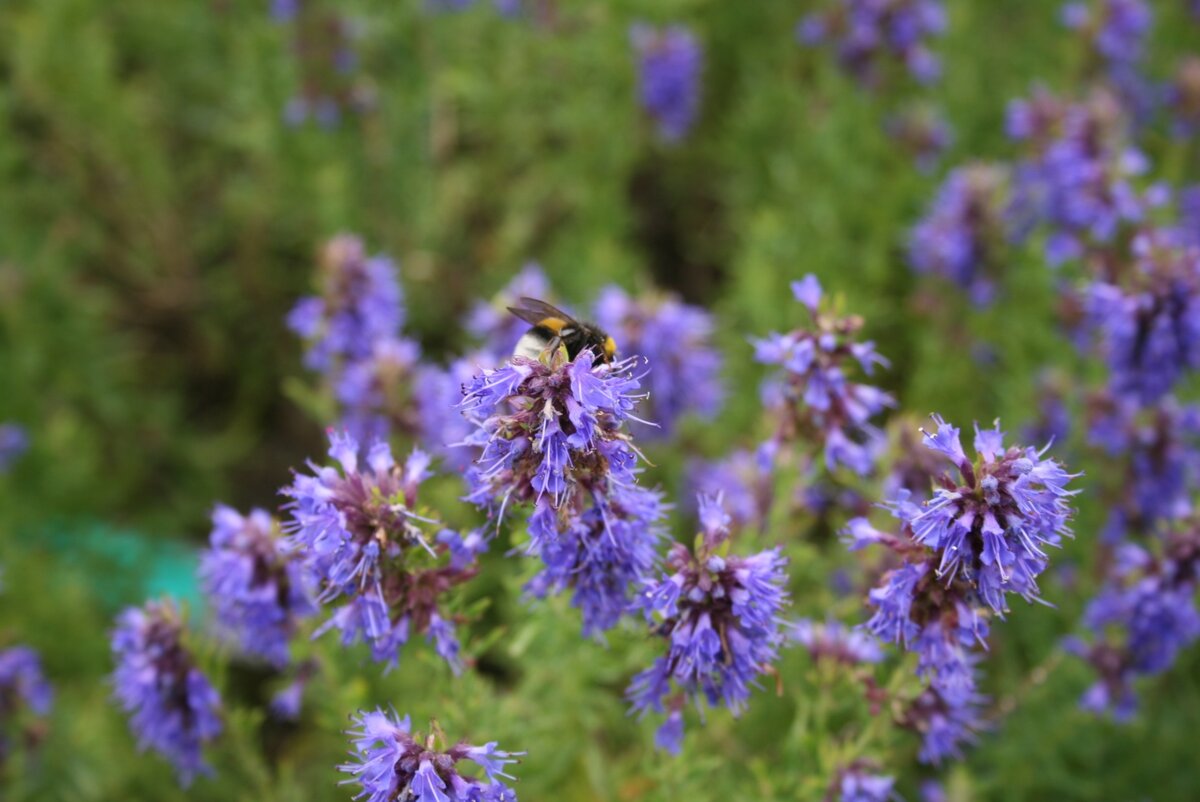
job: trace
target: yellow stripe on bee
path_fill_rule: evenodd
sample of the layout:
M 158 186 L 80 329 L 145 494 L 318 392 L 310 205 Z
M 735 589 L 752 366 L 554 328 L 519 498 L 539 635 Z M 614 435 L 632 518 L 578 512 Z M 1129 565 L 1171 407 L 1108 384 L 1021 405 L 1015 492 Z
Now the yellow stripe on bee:
M 556 333 L 560 333 L 562 329 L 566 326 L 566 321 L 560 318 L 554 317 L 548 317 L 538 322 L 538 326 L 544 327 Z
M 611 359 L 614 355 L 617 347 L 614 339 L 610 336 L 606 338 L 603 346 L 605 355 L 606 357 Z

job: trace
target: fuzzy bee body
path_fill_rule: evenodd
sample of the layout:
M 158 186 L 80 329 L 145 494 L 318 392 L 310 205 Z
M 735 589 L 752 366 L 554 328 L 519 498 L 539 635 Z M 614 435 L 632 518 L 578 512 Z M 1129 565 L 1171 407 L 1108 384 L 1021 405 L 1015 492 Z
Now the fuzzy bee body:
M 507 308 L 510 312 L 520 319 L 531 324 L 531 328 L 520 338 L 514 350 L 513 355 L 537 360 L 546 349 L 563 345 L 571 361 L 584 350 L 591 350 L 596 358 L 604 362 L 611 362 L 616 352 L 616 344 L 613 338 L 594 325 L 576 320 L 562 310 L 542 301 L 526 297 L 520 299 L 517 306 Z

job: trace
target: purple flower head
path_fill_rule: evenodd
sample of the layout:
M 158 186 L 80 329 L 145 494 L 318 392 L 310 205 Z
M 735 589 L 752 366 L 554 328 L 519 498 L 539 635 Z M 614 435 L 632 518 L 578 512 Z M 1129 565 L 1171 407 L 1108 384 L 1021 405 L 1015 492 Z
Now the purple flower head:
M 1134 266 L 1120 285 L 1099 281 L 1091 285 L 1087 301 L 1087 310 L 1112 375 L 1111 385 L 1115 393 L 1148 405 L 1170 392 L 1186 371 L 1200 367 L 1200 246 L 1188 243 L 1177 231 L 1160 229 L 1143 231 L 1133 240 Z
M 909 242 L 909 261 L 916 272 L 937 275 L 960 286 L 976 304 L 987 304 L 994 298 L 996 280 L 1001 269 L 1008 232 L 1006 227 L 1005 208 L 1008 178 L 1004 169 L 993 165 L 976 164 L 954 170 L 942 185 L 925 216 L 912 230 Z
M 323 371 L 342 361 L 369 358 L 377 342 L 397 337 L 404 322 L 403 298 L 394 263 L 385 256 L 367 257 L 363 242 L 357 236 L 342 234 L 329 241 L 324 248 L 320 265 L 320 295 L 301 298 L 288 317 L 289 327 L 309 343 L 304 360 L 311 369 Z
M 1112 510 L 1106 537 L 1110 541 L 1120 539 L 1127 528 L 1137 531 L 1152 531 L 1157 521 L 1185 516 L 1191 509 L 1191 496 L 1200 482 L 1200 407 L 1179 405 L 1168 395 L 1144 410 L 1134 401 L 1105 391 L 1092 394 L 1088 399 L 1089 443 L 1100 448 L 1109 455 L 1121 459 L 1125 474 Z
M 806 45 L 825 45 L 834 50 L 841 68 L 868 87 L 876 88 L 883 84 L 895 64 L 904 67 L 912 78 L 925 85 L 940 78 L 940 62 L 930 49 L 931 41 L 944 32 L 946 25 L 945 11 L 940 0 L 835 0 L 827 10 L 803 18 L 797 30 L 797 38 Z
M 219 696 L 207 679 L 195 666 L 193 658 L 181 641 L 182 625 L 176 606 L 170 600 L 148 602 L 143 608 L 130 608 L 121 614 L 112 636 L 112 647 L 117 664 L 112 678 L 116 700 L 130 717 L 130 725 L 141 748 L 159 752 L 175 766 L 182 786 L 188 786 L 197 774 L 211 773 L 201 754 L 202 745 L 217 736 L 222 728 Z
M 1142 195 L 1135 188 L 1132 180 L 1144 173 L 1148 164 L 1143 154 L 1129 144 L 1127 117 L 1117 97 L 1112 92 L 1097 88 L 1083 103 L 1067 104 L 1042 89 L 1036 89 L 1031 99 L 1014 101 L 1008 110 L 1008 130 L 1011 137 L 1026 144 L 1029 153 L 1016 167 L 1012 206 L 1013 231 L 1022 236 L 1040 222 L 1047 228 L 1046 257 L 1054 266 L 1080 258 L 1091 250 L 1108 246 L 1123 227 L 1142 221 L 1149 206 L 1155 202 L 1154 194 Z
M 38 716 L 48 715 L 52 703 L 53 691 L 45 677 L 37 651 L 25 646 L 15 646 L 0 650 L 0 725 L 12 718 L 21 703 Z
M 631 28 L 631 38 L 638 62 L 639 78 L 639 98 L 642 108 L 656 122 L 659 138 L 668 143 L 677 142 L 685 137 L 696 120 L 700 104 L 700 72 L 704 61 L 701 45 L 692 32 L 684 26 L 674 25 L 659 29 L 639 24 Z
M 800 619 L 790 624 L 787 633 L 788 638 L 805 647 L 814 660 L 828 660 L 849 666 L 865 663 L 877 663 L 883 659 L 883 649 L 877 639 L 869 633 L 849 628 L 831 618 L 824 623 L 815 622 L 809 619 Z
M 1059 547 L 1063 535 L 1069 535 L 1070 498 L 1078 492 L 1065 487 L 1075 476 L 1033 448 L 1004 447 L 1003 434 L 998 428 L 981 430 L 976 427 L 974 449 L 978 455 L 974 461 L 967 458 L 960 443 L 958 430 L 935 415 L 936 433 L 926 433 L 927 447 L 948 457 L 958 470 L 958 481 L 945 473 L 925 508 L 906 520 L 915 542 L 934 552 L 937 581 L 950 586 L 958 576 L 972 586 L 986 605 L 1000 615 L 1007 610 L 1006 595 L 1012 591 L 1028 599 L 1037 599 L 1036 579 L 1049 561 L 1044 547 Z
M 751 686 L 757 684 L 757 676 L 769 670 L 785 637 L 780 613 L 787 602 L 785 560 L 776 548 L 745 557 L 730 554 L 725 540 L 705 533 L 696 543 L 695 552 L 677 542 L 669 549 L 665 573 L 657 580 L 646 580 L 637 603 L 654 632 L 668 641 L 667 654 L 633 678 L 627 692 L 633 710 L 664 712 L 668 704 L 675 711 L 680 706 L 669 699 L 673 685 L 680 696 L 711 707 L 726 706 L 737 716 L 745 709 Z
M 212 514 L 213 527 L 209 549 L 202 554 L 199 575 L 208 601 L 213 607 L 218 629 L 247 654 L 258 656 L 279 668 L 289 662 L 289 640 L 295 634 L 298 620 L 314 612 L 309 580 L 299 559 L 286 548 L 276 523 L 267 512 L 258 508 L 245 517 L 227 506 L 219 505 Z
M 472 578 L 478 569 L 473 561 L 464 561 L 462 550 L 453 548 L 453 537 L 427 533 L 437 524 L 418 507 L 418 486 L 429 476 L 430 456 L 415 449 L 403 465 L 396 463 L 387 444 L 377 440 L 360 459 L 360 444 L 350 436 L 330 432 L 330 454 L 342 469 L 309 464 L 312 474 L 297 474 L 292 484 L 280 492 L 293 500 L 287 505 L 292 518 L 283 526 L 318 586 L 321 604 L 342 603 L 316 634 L 337 627 L 346 646 L 360 639 L 371 644 L 373 659 L 393 663 L 411 634 L 425 634 L 455 671 L 461 670 L 449 617 L 441 607 L 441 597 L 455 586 Z
M 799 441 L 819 443 L 823 446 L 826 468 L 831 471 L 842 465 L 862 476 L 871 473 L 883 442 L 882 433 L 869 419 L 894 403 L 889 395 L 874 387 L 850 381 L 847 374 L 854 370 L 870 375 L 876 365 L 887 365 L 887 361 L 875 351 L 873 342 L 857 342 L 855 336 L 864 323 L 858 316 L 839 317 L 820 310 L 820 288 L 813 276 L 792 285 L 795 297 L 809 309 L 809 324 L 786 334 L 771 333 L 766 339 L 754 341 L 757 362 L 781 366 L 782 374 L 770 384 L 778 391 L 764 394 L 779 420 L 779 428 L 773 439 L 778 443 Z
M 0 472 L 7 471 L 12 464 L 16 460 L 28 450 L 29 444 L 29 438 L 25 429 L 17 424 L 9 423 L 0 424 Z
M 648 361 L 644 387 L 649 395 L 638 412 L 638 417 L 655 422 L 655 427 L 639 426 L 638 434 L 648 437 L 669 435 L 682 415 L 693 413 L 703 418 L 711 418 L 718 411 L 722 396 L 720 378 L 721 356 L 712 344 L 713 321 L 711 315 L 703 309 L 685 304 L 673 297 L 634 299 L 618 287 L 610 286 L 601 292 L 595 306 L 596 322 L 601 328 L 614 334 L 624 353 L 640 355 Z
M 879 531 L 864 520 L 852 520 L 845 534 L 854 549 L 874 544 L 886 546 L 903 561 L 883 576 L 881 585 L 870 592 L 868 602 L 875 610 L 865 627 L 882 640 L 894 642 L 918 655 L 917 673 L 928 685 L 928 691 L 915 701 L 909 725 L 925 736 L 921 759 L 936 762 L 956 752 L 975 727 L 977 651 L 986 647 L 990 617 L 1005 615 L 1010 591 L 1029 599 L 1039 599 L 1036 579 L 1049 562 L 1046 548 L 1060 545 L 1063 535 L 1069 535 L 1070 499 L 1076 492 L 1065 487 L 1074 476 L 1033 448 L 1005 447 L 1000 427 L 975 431 L 973 458 L 962 447 L 959 430 L 935 415 L 936 432 L 923 432 L 927 448 L 952 463 L 956 477 L 947 471 L 935 478 L 932 498 L 920 505 L 913 503 L 908 489 L 899 488 L 899 495 L 885 505 L 902 524 L 898 536 Z
M 533 507 L 529 519 L 530 551 L 540 556 L 546 568 L 529 585 L 536 597 L 570 588 L 583 615 L 585 632 L 596 633 L 612 625 L 628 605 L 630 591 L 653 565 L 663 508 L 659 494 L 636 486 L 638 454 L 623 426 L 642 396 L 633 358 L 615 363 L 598 363 L 588 349 L 569 362 L 563 348 L 537 361 L 518 356 L 502 368 L 484 371 L 464 387 L 463 411 L 475 428 L 467 442 L 482 451 L 475 467 L 467 473 L 471 501 L 490 511 L 499 522 L 507 508 L 521 503 Z
M 503 781 L 514 779 L 506 770 L 523 752 L 511 753 L 497 749 L 495 741 L 477 747 L 461 741 L 448 749 L 437 748 L 446 738 L 435 724 L 429 736 L 413 733 L 408 715 L 400 719 L 377 708 L 374 712 L 361 712 L 352 718 L 357 728 L 346 733 L 351 736 L 355 762 L 340 765 L 338 770 L 354 776 L 345 782 L 361 785 L 361 791 L 354 797 L 369 802 L 391 802 L 402 799 L 414 802 L 516 802 L 517 796 Z M 462 761 L 474 762 L 481 775 L 465 776 L 459 772 Z
M 1200 526 L 1195 516 L 1171 526 L 1153 554 L 1131 544 L 1117 551 L 1114 569 L 1108 583 L 1086 609 L 1083 622 L 1091 637 L 1090 645 L 1081 639 L 1070 639 L 1068 649 L 1091 663 L 1099 678 L 1083 695 L 1081 706 L 1096 713 L 1111 712 L 1117 720 L 1128 720 L 1136 711 L 1136 679 L 1161 674 L 1173 665 L 1179 652 L 1200 639 L 1200 613 L 1196 606 L 1197 579 L 1200 575 Z

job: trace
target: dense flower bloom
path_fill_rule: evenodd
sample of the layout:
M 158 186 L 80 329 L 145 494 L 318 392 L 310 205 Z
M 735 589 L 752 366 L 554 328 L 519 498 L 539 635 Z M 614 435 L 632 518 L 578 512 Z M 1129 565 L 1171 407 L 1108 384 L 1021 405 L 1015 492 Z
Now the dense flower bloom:
M 1130 543 L 1117 548 L 1111 580 L 1088 606 L 1083 621 L 1093 640 L 1090 646 L 1080 639 L 1069 640 L 1068 649 L 1090 661 L 1100 678 L 1083 696 L 1082 707 L 1097 712 L 1111 711 L 1118 720 L 1128 719 L 1136 710 L 1135 680 L 1140 677 L 1157 675 L 1169 669 L 1182 649 L 1200 639 L 1200 613 L 1196 606 L 1197 579 L 1200 574 L 1200 526 L 1194 517 L 1168 531 L 1157 554 Z
M 410 800 L 414 802 L 517 802 L 516 794 L 503 782 L 514 778 L 505 771 L 523 752 L 511 753 L 498 749 L 495 741 L 477 747 L 462 741 L 443 751 L 435 748 L 444 737 L 437 727 L 428 737 L 412 732 L 409 716 L 401 718 L 378 709 L 372 712 L 361 712 L 352 719 L 358 728 L 347 732 L 352 738 L 354 762 L 340 765 L 339 770 L 354 776 L 349 782 L 360 784 L 362 790 L 354 798 L 375 802 Z M 484 775 L 477 778 L 460 775 L 458 767 L 463 760 L 474 762 Z
M 45 678 L 38 653 L 26 646 L 14 646 L 0 650 L 0 724 L 12 716 L 19 704 L 23 704 L 37 715 L 46 715 L 49 711 L 53 696 L 52 688 Z
M 24 428 L 16 424 L 6 423 L 0 425 L 0 472 L 5 471 L 28 449 L 29 441 L 28 434 Z
M 911 726 L 925 734 L 924 756 L 935 761 L 955 752 L 958 743 L 970 733 L 978 698 L 976 679 L 977 649 L 986 643 L 991 615 L 1002 616 L 1008 611 L 1007 595 L 1014 592 L 1029 600 L 1039 599 L 1036 579 L 1049 562 L 1045 547 L 1060 545 L 1062 537 L 1069 534 L 1070 499 L 1076 492 L 1065 487 L 1074 476 L 1033 448 L 1005 447 L 1000 429 L 976 429 L 974 461 L 966 456 L 957 429 L 936 416 L 937 432 L 925 434 L 926 447 L 952 461 L 959 479 L 944 473 L 936 479 L 932 498 L 918 506 L 905 488 L 887 505 L 903 525 L 900 535 L 878 531 L 864 519 L 852 520 L 844 533 L 852 549 L 879 543 L 894 552 L 903 562 L 883 576 L 881 585 L 870 592 L 869 603 L 876 609 L 865 626 L 879 638 L 900 644 L 918 655 L 917 673 L 928 682 L 930 694 Z
M 777 548 L 766 550 L 748 557 L 728 554 L 723 545 L 728 538 L 730 520 L 718 497 L 700 499 L 701 534 L 693 550 L 680 543 L 673 544 L 667 557 L 667 572 L 658 580 L 646 580 L 637 602 L 654 631 L 669 642 L 667 654 L 633 678 L 627 692 L 633 711 L 678 711 L 686 699 L 714 707 L 723 704 L 737 716 L 745 709 L 752 684 L 773 665 L 785 636 L 780 612 L 787 601 L 785 559 Z M 677 744 L 682 731 L 682 720 L 669 715 L 658 738 L 669 747 Z M 679 693 L 672 699 L 672 683 Z
M 1091 286 L 1088 295 L 1087 310 L 1094 329 L 1098 332 L 1103 353 L 1111 372 L 1110 386 L 1117 395 L 1130 397 L 1144 404 L 1150 404 L 1170 392 L 1185 372 L 1200 367 L 1200 247 L 1189 243 L 1179 234 L 1169 229 L 1147 230 L 1134 237 L 1132 249 L 1136 262 L 1120 284 L 1098 281 Z
M 855 364 L 869 376 L 876 365 L 887 365 L 887 361 L 876 352 L 872 342 L 856 342 L 854 338 L 863 325 L 862 319 L 855 316 L 839 317 L 821 310 L 822 290 L 815 276 L 810 275 L 791 286 L 795 297 L 807 308 L 810 318 L 809 326 L 785 334 L 771 333 L 766 339 L 754 341 L 757 361 L 781 366 L 784 372 L 765 399 L 769 406 L 776 407 L 780 425 L 772 440 L 779 444 L 796 441 L 820 443 L 823 447 L 826 468 L 831 471 L 842 464 L 861 476 L 873 471 L 878 451 L 882 446 L 882 433 L 869 419 L 893 404 L 891 397 L 875 387 L 850 381 L 846 372 Z
M 1110 244 L 1123 225 L 1141 222 L 1149 205 L 1157 201 L 1153 195 L 1142 196 L 1135 188 L 1132 180 L 1146 171 L 1147 158 L 1127 141 L 1126 117 L 1117 98 L 1110 92 L 1098 88 L 1083 103 L 1067 104 L 1040 88 L 1029 99 L 1011 102 L 1006 123 L 1010 137 L 1027 145 L 1029 153 L 1017 166 L 1012 215 L 1020 222 L 1013 227 L 1019 235 L 1035 223 L 1044 223 L 1049 229 L 1046 245 L 1046 258 L 1055 265 L 1083 256 L 1089 248 Z
M 942 276 L 963 288 L 976 304 L 986 304 L 992 300 L 1008 234 L 1005 214 L 1007 175 L 1002 167 L 984 164 L 975 164 L 952 171 L 934 198 L 925 216 L 913 229 L 909 242 L 909 262 L 916 271 Z
M 216 737 L 222 729 L 219 696 L 208 680 L 194 664 L 193 658 L 181 641 L 182 625 L 177 608 L 172 601 L 151 602 L 140 608 L 129 608 L 120 616 L 112 637 L 112 647 L 117 663 L 113 678 L 116 699 L 130 716 L 130 723 L 141 749 L 149 748 L 161 753 L 175 766 L 182 784 L 188 786 L 197 773 L 211 773 L 201 754 L 202 744 Z
M 692 127 L 699 112 L 700 100 L 700 73 L 703 61 L 701 46 L 693 33 L 684 26 L 674 25 L 659 29 L 639 24 L 632 27 L 631 38 L 639 64 L 639 97 L 642 108 L 656 123 L 659 137 L 666 142 L 675 142 L 684 138 Z
M 643 356 L 649 364 L 645 382 L 649 397 L 638 411 L 639 417 L 654 422 L 655 427 L 640 427 L 639 435 L 670 434 L 680 417 L 689 412 L 706 418 L 714 415 L 719 407 L 723 390 L 720 383 L 721 357 L 712 344 L 713 319 L 704 309 L 686 304 L 671 296 L 636 301 L 618 287 L 610 286 L 601 292 L 595 306 L 596 323 L 615 337 L 623 353 Z
M 245 517 L 227 506 L 219 505 L 212 514 L 213 527 L 209 549 L 202 555 L 199 574 L 206 595 L 215 612 L 218 629 L 238 645 L 243 652 L 260 657 L 278 667 L 286 665 L 289 660 L 289 640 L 295 633 L 298 619 L 314 612 L 307 577 L 299 560 L 287 550 L 276 523 L 267 512 L 258 508 Z
M 906 67 L 910 75 L 920 83 L 929 83 L 940 77 L 940 62 L 929 48 L 931 40 L 944 32 L 946 25 L 945 12 L 941 0 L 836 0 L 830 9 L 804 17 L 798 26 L 797 35 L 802 43 L 810 45 L 826 44 L 834 49 L 841 67 L 861 82 L 872 87 L 878 86 L 887 76 L 892 63 L 898 62 Z
M 1122 539 L 1127 531 L 1152 531 L 1157 521 L 1185 516 L 1190 510 L 1192 494 L 1200 483 L 1200 407 L 1179 405 L 1170 397 L 1164 397 L 1151 407 L 1141 409 L 1135 401 L 1114 396 L 1109 391 L 1092 394 L 1088 400 L 1089 442 L 1123 463 L 1124 474 L 1119 493 L 1110 508 L 1110 518 L 1105 530 L 1105 539 L 1111 543 Z
M 546 569 L 530 583 L 534 595 L 571 588 L 574 604 L 582 610 L 585 633 L 594 634 L 613 625 L 628 605 L 630 590 L 653 566 L 663 507 L 659 494 L 636 486 L 638 453 L 622 427 L 641 397 L 633 358 L 612 364 L 595 362 L 592 352 L 586 349 L 570 362 L 561 348 L 537 361 L 518 356 L 502 368 L 484 371 L 464 387 L 463 411 L 476 427 L 467 442 L 482 450 L 476 466 L 467 473 L 471 501 L 489 510 L 498 521 L 513 504 L 533 504 L 529 521 L 530 551 L 541 556 Z
M 360 639 L 370 644 L 374 659 L 395 663 L 401 648 L 413 634 L 423 634 L 455 671 L 461 669 L 453 626 L 439 600 L 449 589 L 471 578 L 477 571 L 474 558 L 486 548 L 486 541 L 476 536 L 463 537 L 446 529 L 431 537 L 425 530 L 437 523 L 419 512 L 417 497 L 419 485 L 428 477 L 429 456 L 415 449 L 403 466 L 396 464 L 387 443 L 375 441 L 364 460 L 359 458 L 360 446 L 351 436 L 330 432 L 330 453 L 342 470 L 310 464 L 312 475 L 297 474 L 292 484 L 280 491 L 293 500 L 288 505 L 291 518 L 283 527 L 321 589 L 319 599 L 324 605 L 341 600 L 341 605 L 318 631 L 318 635 L 333 627 L 341 631 L 343 643 L 349 645 Z
M 871 634 L 851 628 L 831 619 L 822 624 L 808 619 L 800 619 L 790 624 L 787 630 L 788 637 L 806 648 L 815 661 L 824 659 L 848 665 L 880 662 L 883 658 L 883 651 L 879 642 Z

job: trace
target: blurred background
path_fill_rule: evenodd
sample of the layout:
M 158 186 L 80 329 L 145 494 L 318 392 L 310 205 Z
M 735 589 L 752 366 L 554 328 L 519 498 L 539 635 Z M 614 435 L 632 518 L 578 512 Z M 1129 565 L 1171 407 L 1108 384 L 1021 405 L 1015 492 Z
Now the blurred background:
M 298 725 L 270 723 L 260 711 L 267 671 L 235 664 L 215 670 L 229 697 L 230 739 L 212 756 L 218 774 L 182 791 L 161 759 L 137 753 L 123 716 L 110 702 L 108 633 L 120 608 L 169 591 L 204 617 L 192 574 L 214 503 L 275 509 L 291 471 L 325 452 L 324 427 L 298 340 L 284 320 L 299 298 L 313 292 L 321 244 L 343 231 L 396 260 L 408 317 L 405 328 L 429 361 L 445 363 L 464 350 L 463 316 L 536 261 L 562 302 L 584 311 L 609 283 L 638 294 L 661 289 L 714 313 L 726 401 L 713 421 L 690 420 L 670 443 L 647 447 L 655 467 L 646 476 L 679 505 L 688 457 L 717 457 L 761 435 L 760 367 L 748 339 L 798 324 L 789 283 L 813 272 L 892 363 L 874 378 L 914 420 L 935 411 L 962 425 L 1002 418 L 1011 432 L 1037 422 L 1044 370 L 1056 367 L 1073 410 L 1095 366 L 1079 358 L 1061 328 L 1059 281 L 1038 247 L 1011 249 L 993 302 L 974 306 L 957 287 L 913 272 L 908 238 L 950 169 L 967 161 L 1012 159 L 1006 105 L 1038 85 L 1072 93 L 1089 75 L 1087 43 L 1062 24 L 1058 3 L 1033 0 L 947 2 L 945 31 L 931 45 L 942 63 L 938 80 L 920 82 L 894 64 L 870 82 L 846 70 L 828 48 L 803 45 L 795 31 L 802 17 L 838 3 L 538 0 L 522 3 L 218 0 L 6 0 L 0 18 L 0 422 L 19 425 L 28 443 L 0 475 L 0 647 L 20 642 L 36 647 L 57 693 L 53 711 L 1 775 L 4 799 L 338 800 L 354 791 L 336 786 L 348 711 L 380 703 L 528 753 L 517 789 L 523 800 L 822 799 L 830 777 L 818 770 L 823 744 L 845 736 L 838 721 L 802 722 L 805 658 L 790 654 L 780 666 L 789 696 L 760 692 L 739 722 L 716 710 L 677 760 L 653 752 L 651 727 L 626 716 L 620 690 L 654 650 L 640 632 L 615 632 L 606 645 L 585 642 L 564 599 L 531 606 L 520 599 L 520 569 L 475 592 L 493 599 L 490 622 L 472 636 L 503 668 L 452 678 L 433 656 L 416 654 L 387 676 L 357 653 L 330 654 L 321 697 Z M 920 782 L 938 773 L 950 799 L 1193 799 L 1199 780 L 1192 737 L 1200 706 L 1196 653 L 1145 688 L 1140 716 L 1124 725 L 1077 710 L 1088 667 L 1053 655 L 1079 619 L 1091 556 L 1106 509 L 1085 490 L 1076 532 L 1046 593 L 1054 608 L 1020 608 L 995 630 L 986 690 L 1009 707 L 964 759 L 937 772 L 917 766 L 910 744 L 892 752 L 903 798 L 916 801 Z M 683 136 L 669 137 L 641 101 L 636 26 L 685 25 L 702 47 L 697 113 Z M 799 613 L 861 621 L 861 599 L 839 600 L 830 584 L 837 543 L 797 545 L 791 574 Z M 1144 70 L 1164 78 L 1200 46 L 1200 25 L 1185 0 L 1156 3 Z M 1200 177 L 1195 141 L 1150 133 L 1144 141 L 1157 175 L 1179 186 Z M 1079 457 L 1090 487 L 1104 476 L 1104 459 Z M 460 489 L 447 482 L 434 497 L 451 506 Z M 679 535 L 690 529 L 685 503 L 671 524 Z M 776 533 L 802 540 L 807 523 Z

